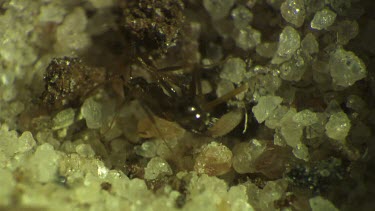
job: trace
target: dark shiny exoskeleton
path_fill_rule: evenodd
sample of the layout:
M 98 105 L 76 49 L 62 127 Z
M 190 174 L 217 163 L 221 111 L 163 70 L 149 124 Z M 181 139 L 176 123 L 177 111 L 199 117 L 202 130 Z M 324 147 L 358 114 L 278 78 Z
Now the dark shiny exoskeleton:
M 181 93 L 179 93 L 169 84 L 164 81 L 148 82 L 142 77 L 138 77 L 136 78 L 131 78 L 124 87 L 128 100 L 136 99 L 139 100 L 146 111 L 170 121 L 176 122 L 186 129 L 196 133 L 201 133 L 205 131 L 209 122 L 209 116 L 208 112 L 204 111 L 198 101 L 198 99 L 194 94 L 190 94 L 188 86 L 180 84 L 179 88 Z

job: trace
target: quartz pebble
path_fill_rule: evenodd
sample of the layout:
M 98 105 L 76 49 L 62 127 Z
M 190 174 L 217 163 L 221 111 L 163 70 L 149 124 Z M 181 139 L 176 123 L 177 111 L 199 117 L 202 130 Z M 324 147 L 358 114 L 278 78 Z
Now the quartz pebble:
M 88 34 L 84 33 L 87 25 L 87 18 L 85 12 L 82 8 L 76 8 L 73 12 L 66 16 L 62 24 L 57 28 L 56 33 L 56 40 L 57 42 L 54 47 L 57 52 L 68 52 L 72 50 L 76 50 L 77 51 L 82 50 L 90 45 L 91 40 Z
M 25 131 L 19 138 L 17 132 L 15 131 L 11 131 L 3 130 L 1 127 L 0 132 L 0 154 L 2 154 L 6 156 L 7 157 L 13 157 L 15 154 L 20 153 L 24 153 L 34 148 L 36 144 L 36 143 L 30 131 Z
M 302 125 L 303 126 L 309 126 L 315 123 L 319 120 L 316 114 L 310 110 L 306 109 L 299 112 L 295 115 L 293 117 L 293 121 Z
M 31 132 L 27 131 L 26 131 L 21 134 L 21 135 L 18 139 L 18 152 L 26 152 L 32 149 L 36 144 L 36 143 Z
M 56 179 L 58 167 L 58 162 L 60 157 L 58 153 L 54 150 L 52 145 L 46 143 L 37 147 L 36 151 L 35 152 L 30 159 L 27 164 L 25 162 L 25 168 L 31 178 L 36 181 L 44 183 L 53 181 Z
M 0 183 L 0 188 L 1 186 L 0 193 L 0 203 L 2 206 L 11 205 L 12 201 L 11 200 L 16 183 L 15 179 L 13 177 L 12 172 L 6 169 L 4 169 L 0 168 L 0 176 L 1 174 Z
M 344 20 L 344 21 L 339 22 L 332 27 L 334 28 L 333 30 L 337 32 L 337 43 L 341 45 L 345 45 L 348 44 L 349 41 L 356 37 L 359 33 L 359 26 L 357 22 L 357 21 Z
M 266 150 L 266 145 L 264 141 L 256 140 L 258 139 L 254 139 L 252 140 L 247 142 L 243 142 L 236 144 L 233 150 L 233 167 L 235 171 L 241 174 L 248 173 L 253 173 L 257 172 L 256 165 L 257 158 Z
M 265 124 L 268 128 L 273 129 L 280 128 L 281 126 L 281 120 L 282 118 L 288 111 L 289 110 L 288 107 L 284 106 L 278 106 L 269 116 L 265 122 Z
M 197 157 L 194 165 L 194 169 L 197 173 L 202 174 L 206 174 L 212 176 L 222 175 L 226 173 L 230 170 L 232 163 L 232 153 L 230 149 L 224 145 L 220 144 L 216 142 L 212 142 L 203 146 L 201 149 L 201 151 Z
M 235 27 L 239 29 L 243 28 L 249 25 L 253 18 L 253 15 L 251 11 L 245 7 L 243 6 L 239 6 L 232 10 L 231 15 L 233 19 Z
M 280 179 L 267 183 L 267 184 L 263 189 L 260 194 L 261 198 L 262 198 L 261 203 L 263 205 L 263 209 L 260 210 L 267 210 L 267 207 L 269 207 L 269 204 L 281 198 L 284 194 L 288 186 L 288 182 L 282 179 Z
M 316 39 L 316 38 L 312 33 L 307 33 L 301 43 L 301 48 L 305 51 L 311 55 L 311 54 L 318 53 L 319 51 L 319 44 Z
M 360 96 L 356 95 L 351 95 L 347 97 L 346 103 L 346 107 L 350 108 L 357 112 L 365 111 L 367 106 L 366 103 Z
M 13 76 L 24 79 L 25 72 L 34 70 L 26 66 L 31 65 L 39 59 L 38 51 L 33 44 L 30 39 L 34 35 L 37 21 L 37 15 L 39 12 L 39 2 L 30 2 L 18 1 L 12 0 L 14 1 L 1 1 L 1 7 L 4 11 L 0 16 L 0 55 L 1 59 L 0 76 L 3 77 Z
M 259 98 L 258 103 L 257 105 L 252 108 L 252 112 L 253 112 L 255 117 L 259 123 L 261 123 L 265 121 L 271 114 L 273 110 L 277 108 L 281 103 L 283 99 L 281 97 L 275 96 L 263 96 Z
M 284 28 L 279 37 L 279 44 L 276 53 L 271 62 L 274 64 L 280 64 L 285 61 L 291 59 L 294 54 L 300 47 L 300 36 L 298 32 L 292 27 L 288 26 Z
M 333 24 L 336 18 L 336 13 L 327 8 L 325 8 L 322 10 L 317 12 L 311 22 L 311 28 L 319 30 L 326 29 Z
M 91 129 L 96 129 L 101 127 L 102 125 L 103 118 L 102 115 L 102 105 L 94 100 L 94 98 L 90 97 L 85 100 L 81 108 L 81 112 L 86 121 L 87 127 Z
M 44 22 L 50 22 L 61 23 L 63 20 L 67 12 L 66 11 L 63 7 L 59 6 L 56 4 L 51 3 L 47 5 L 41 7 L 41 10 L 39 16 L 39 21 Z
M 257 75 L 257 76 L 258 94 L 261 96 L 271 96 L 275 95 L 275 92 L 279 89 L 282 84 L 282 79 L 276 75 L 266 74 L 264 75 Z M 255 99 L 257 99 L 260 97 L 256 96 Z
M 53 129 L 56 130 L 57 130 L 68 127 L 69 126 L 74 123 L 75 113 L 75 111 L 71 108 L 70 108 L 59 112 L 53 119 Z
M 157 148 L 156 143 L 153 141 L 146 141 L 148 142 L 144 142 L 141 146 L 136 146 L 135 149 L 136 154 L 147 158 L 151 158 L 156 156 Z
M 17 89 L 13 88 L 15 87 L 11 85 L 9 86 L 2 87 L 2 94 L 0 91 L 0 97 L 1 95 L 0 99 L 4 100 L 5 101 L 9 102 L 15 99 L 17 95 Z
M 339 86 L 346 87 L 353 85 L 357 81 L 362 79 L 366 77 L 366 67 L 362 60 L 356 56 L 353 52 L 344 50 L 343 48 L 339 48 L 331 53 L 329 63 L 329 68 L 334 84 Z
M 224 80 L 220 80 L 217 84 L 216 92 L 216 96 L 219 98 L 224 95 L 230 92 L 235 89 L 235 87 L 233 83 L 234 82 L 228 81 L 230 80 L 222 79 Z M 230 73 L 228 74 L 229 76 L 230 78 Z
M 272 58 L 274 55 L 277 49 L 278 43 L 274 42 L 270 43 L 268 42 L 264 42 L 260 44 L 256 47 L 256 50 L 257 54 L 263 57 L 268 58 Z
M 250 25 L 246 27 L 241 29 L 234 30 L 233 35 L 232 35 L 235 41 L 237 46 L 242 49 L 246 51 L 252 49 L 261 43 L 261 32 L 253 28 Z
M 237 187 L 233 187 L 229 188 L 226 182 L 216 177 L 211 177 L 207 175 L 203 175 L 199 176 L 195 174 L 180 173 L 180 175 L 189 178 L 189 184 L 187 187 L 187 191 L 191 193 L 190 198 L 195 203 L 188 203 L 184 206 L 183 210 L 221 210 L 221 209 L 225 210 L 248 211 L 254 211 L 254 209 L 248 202 L 248 195 L 245 186 L 240 185 Z M 224 199 L 225 203 L 222 203 Z
M 83 157 L 94 157 L 95 155 L 95 153 L 91 146 L 87 144 L 80 144 L 76 146 L 76 149 L 75 147 L 77 153 Z
M 300 81 L 304 74 L 306 70 L 306 65 L 303 57 L 298 54 L 295 54 L 293 58 L 288 61 L 284 62 L 280 67 L 280 77 L 285 80 L 288 81 Z
M 229 210 L 244 211 L 254 211 L 253 207 L 249 204 L 248 203 L 248 198 L 246 190 L 246 187 L 242 185 L 237 185 L 239 186 L 234 186 L 229 189 L 228 194 L 228 201 L 229 201 L 231 205 L 230 207 L 231 209 Z
M 287 144 L 293 148 L 295 148 L 297 145 L 301 143 L 301 139 L 303 134 L 303 129 L 302 125 L 293 121 L 293 118 L 296 114 L 297 113 L 295 108 L 290 108 L 288 112 L 284 115 L 280 122 L 281 126 L 281 133 Z
M 285 180 L 281 179 L 273 181 L 269 181 L 263 188 L 260 188 L 256 185 L 250 182 L 248 182 L 244 183 L 247 189 L 247 194 L 249 197 L 249 201 L 251 205 L 253 205 L 254 209 L 257 210 L 275 210 L 274 205 L 276 201 L 283 197 L 288 186 L 288 182 Z
M 159 177 L 172 175 L 173 174 L 172 170 L 167 161 L 160 157 L 153 157 L 148 163 L 145 169 L 145 171 L 144 178 L 147 180 L 153 180 L 158 178 Z
M 307 146 L 301 143 L 299 144 L 297 144 L 293 149 L 293 153 L 295 157 L 303 160 L 308 161 L 309 157 L 308 158 L 309 154 Z
M 232 6 L 233 6 L 234 2 L 234 0 L 203 0 L 203 4 L 205 8 L 208 12 L 213 20 L 217 20 L 222 19 L 228 15 Z
M 350 120 L 347 115 L 343 112 L 336 112 L 338 113 L 333 113 L 330 117 L 328 122 L 325 127 L 327 136 L 332 139 L 343 142 L 347 136 L 350 130 L 351 126 Z
M 286 21 L 298 27 L 302 26 L 303 23 L 305 18 L 305 8 L 304 1 L 302 0 L 287 0 L 283 3 L 282 4 L 280 10 L 281 10 L 281 14 Z
M 306 138 L 311 139 L 324 136 L 325 132 L 325 125 L 327 121 L 327 118 L 325 113 L 316 113 L 316 115 L 318 119 L 318 121 L 310 126 L 309 125 L 306 129 Z
M 106 8 L 111 6 L 115 3 L 114 2 L 113 0 L 89 0 L 89 3 L 90 1 L 92 5 L 96 8 Z
M 234 83 L 239 83 L 243 80 L 246 69 L 246 64 L 242 59 L 238 58 L 229 58 L 224 65 L 224 66 L 220 74 L 220 76 L 222 79 L 226 79 Z
M 312 210 L 313 211 L 337 211 L 340 210 L 336 208 L 329 200 L 325 199 L 324 198 L 320 196 L 317 196 L 310 199 L 309 198 L 309 203 Z

